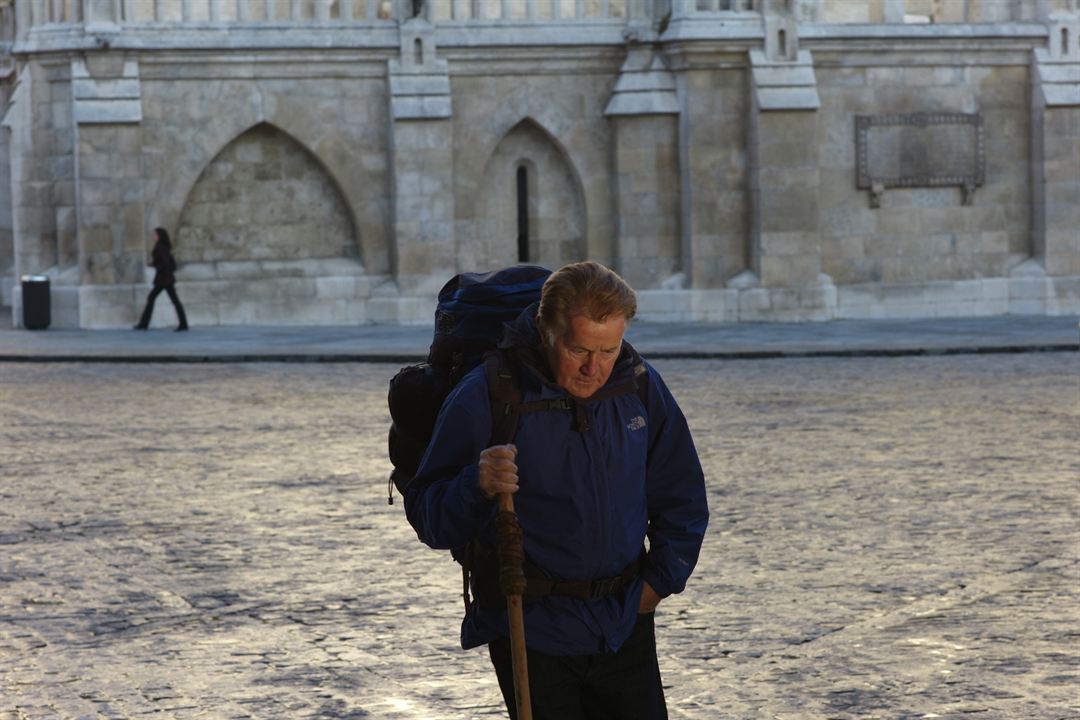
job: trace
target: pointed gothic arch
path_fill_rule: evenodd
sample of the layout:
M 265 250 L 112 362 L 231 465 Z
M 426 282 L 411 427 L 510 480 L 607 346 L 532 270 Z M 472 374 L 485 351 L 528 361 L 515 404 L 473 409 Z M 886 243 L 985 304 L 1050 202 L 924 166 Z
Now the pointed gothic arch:
M 267 261 L 295 261 L 348 258 L 359 264 L 360 253 L 355 225 L 347 202 L 334 179 L 314 154 L 289 134 L 270 123 L 259 122 L 232 139 L 208 162 L 185 198 L 175 232 L 176 254 L 181 263 L 208 263 L 213 269 L 222 262 Z
M 554 268 L 586 257 L 587 212 L 582 186 L 572 161 L 560 143 L 535 120 L 527 117 L 512 127 L 497 143 L 486 162 L 476 199 L 473 238 L 465 240 L 459 248 L 459 266 L 463 268 L 492 268 L 516 263 L 525 258 L 529 262 Z
M 373 173 L 357 160 L 357 156 L 339 149 L 351 145 L 340 133 L 319 133 L 320 125 L 303 104 L 291 104 L 282 100 L 272 103 L 266 102 L 257 86 L 247 94 L 228 98 L 219 112 L 201 124 L 184 128 L 184 134 L 171 136 L 169 140 L 184 149 L 168 149 L 174 163 L 160 177 L 147 219 L 147 233 L 154 226 L 164 226 L 174 234 L 179 225 L 180 215 L 194 186 L 214 158 L 243 133 L 261 124 L 267 124 L 284 133 L 315 157 L 344 197 L 360 250 L 360 260 L 367 274 L 384 274 L 390 271 L 390 254 L 388 201 L 377 173 Z

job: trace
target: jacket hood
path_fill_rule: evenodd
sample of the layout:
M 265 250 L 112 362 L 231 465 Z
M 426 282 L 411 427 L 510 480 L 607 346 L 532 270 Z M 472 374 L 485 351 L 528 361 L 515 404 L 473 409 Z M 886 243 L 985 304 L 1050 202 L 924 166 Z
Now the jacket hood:
M 499 349 L 509 352 L 522 365 L 538 374 L 543 381 L 550 385 L 554 385 L 537 322 L 539 303 L 534 303 L 519 314 L 515 320 L 505 325 L 503 337 L 498 346 Z M 644 370 L 644 364 L 638 353 L 624 337 L 620 356 L 613 369 L 607 384 L 635 376 Z
M 539 331 L 536 323 L 539 306 L 538 302 L 532 304 L 520 313 L 516 319 L 504 325 L 504 334 L 498 345 L 499 349 L 507 350 L 516 349 L 529 349 L 539 352 L 542 345 Z

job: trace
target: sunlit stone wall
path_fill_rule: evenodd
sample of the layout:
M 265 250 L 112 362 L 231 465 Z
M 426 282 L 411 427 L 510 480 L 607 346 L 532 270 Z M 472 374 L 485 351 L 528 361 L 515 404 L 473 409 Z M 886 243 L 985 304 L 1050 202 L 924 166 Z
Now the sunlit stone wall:
M 490 269 L 523 260 L 554 266 L 586 257 L 614 265 L 641 291 L 641 316 L 659 320 L 781 320 L 1080 312 L 1076 111 L 1080 104 L 1080 11 L 1075 0 L 933 2 L 929 0 L 806 0 L 768 4 L 738 0 L 429 3 L 414 19 L 411 2 L 373 0 L 141 3 L 100 1 L 0 5 L 0 86 L 8 98 L 0 156 L 10 181 L 0 185 L 0 289 L 18 323 L 20 273 L 47 273 L 53 282 L 54 326 L 119 327 L 133 323 L 152 277 L 145 265 L 154 226 L 166 227 L 176 239 L 181 291 L 195 324 L 430 322 L 433 294 L 453 272 Z M 892 167 L 908 185 L 876 181 L 860 188 L 858 117 L 908 117 L 909 126 L 874 132 L 870 144 L 875 174 Z M 978 150 L 970 127 L 926 131 L 918 117 L 978 117 Z
M 193 188 L 181 216 L 176 238 L 176 255 L 181 263 L 256 260 L 289 260 L 358 256 L 355 233 L 340 192 L 313 156 L 288 136 L 268 125 L 260 125 L 246 132 L 225 148 L 207 167 Z

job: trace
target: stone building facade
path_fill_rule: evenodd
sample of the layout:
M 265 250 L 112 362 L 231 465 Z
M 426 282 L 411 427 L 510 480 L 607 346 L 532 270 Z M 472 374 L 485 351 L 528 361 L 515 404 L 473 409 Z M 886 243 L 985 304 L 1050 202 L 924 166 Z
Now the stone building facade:
M 773 321 L 1080 312 L 1080 8 L 1074 0 L 185 0 L 0 0 L 0 89 L 4 102 L 0 155 L 0 305 L 20 324 L 22 274 L 50 276 L 53 327 L 120 328 L 134 324 L 148 289 L 146 259 L 154 226 L 166 227 L 175 239 L 180 292 L 193 325 L 430 322 L 434 293 L 452 273 L 530 261 L 551 266 L 589 257 L 616 267 L 640 290 L 641 317 L 657 320 Z M 154 322 L 168 325 L 173 310 L 165 303 Z

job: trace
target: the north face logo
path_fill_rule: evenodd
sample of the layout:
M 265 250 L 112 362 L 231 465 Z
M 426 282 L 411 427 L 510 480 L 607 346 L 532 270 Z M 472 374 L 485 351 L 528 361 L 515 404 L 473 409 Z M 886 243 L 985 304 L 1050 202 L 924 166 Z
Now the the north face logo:
M 631 431 L 639 430 L 645 427 L 646 423 L 645 419 L 641 416 L 636 416 L 627 424 L 627 428 Z

